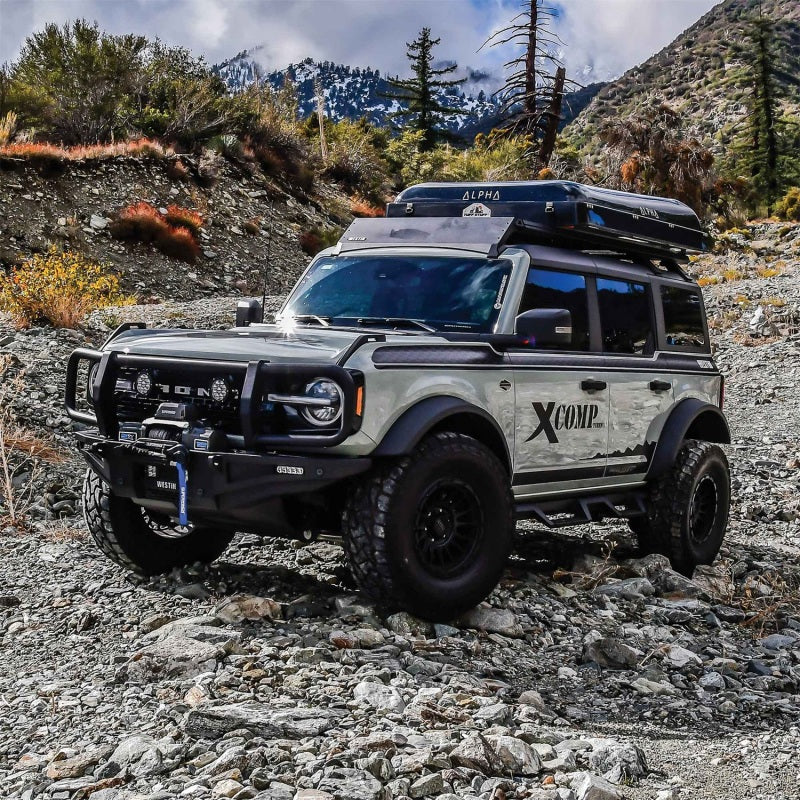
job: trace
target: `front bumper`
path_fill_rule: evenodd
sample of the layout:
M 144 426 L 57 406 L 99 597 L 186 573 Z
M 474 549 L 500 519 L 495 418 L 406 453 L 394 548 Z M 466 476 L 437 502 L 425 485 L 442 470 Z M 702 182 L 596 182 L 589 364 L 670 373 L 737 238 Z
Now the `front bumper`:
M 182 455 L 186 473 L 187 505 L 188 518 L 192 522 L 204 521 L 268 532 L 275 512 L 275 501 L 293 495 L 314 494 L 332 485 L 365 472 L 371 467 L 372 459 L 316 455 L 299 455 L 185 451 Z M 104 437 L 96 429 L 77 432 L 78 446 L 89 465 L 113 490 L 116 495 L 129 498 L 149 510 L 173 517 L 178 516 L 178 476 L 174 443 L 121 442 Z

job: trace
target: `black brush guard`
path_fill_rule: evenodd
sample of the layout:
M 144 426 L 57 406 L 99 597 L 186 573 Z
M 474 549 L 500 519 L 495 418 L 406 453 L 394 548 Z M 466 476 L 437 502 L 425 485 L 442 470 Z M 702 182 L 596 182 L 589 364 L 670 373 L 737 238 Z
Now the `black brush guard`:
M 120 497 L 127 497 L 151 511 L 171 517 L 178 515 L 177 462 L 187 467 L 187 502 L 190 522 L 212 523 L 268 535 L 284 536 L 298 533 L 287 521 L 285 500 L 287 496 L 311 494 L 369 470 L 372 459 L 326 454 L 323 450 L 341 443 L 360 428 L 360 419 L 356 413 L 356 392 L 363 379 L 360 373 L 339 367 L 301 364 L 278 365 L 263 361 L 242 363 L 132 355 L 109 351 L 102 352 L 81 348 L 72 353 L 67 366 L 65 405 L 69 418 L 89 428 L 77 432 L 78 445 L 89 465 Z M 126 366 L 158 368 L 179 366 L 183 371 L 224 369 L 244 373 L 239 409 L 242 435 L 226 434 L 228 447 L 236 451 L 200 452 L 186 449 L 178 442 L 161 442 L 144 438 L 133 442 L 119 441 L 114 395 L 118 370 Z M 259 433 L 259 410 L 264 398 L 275 384 L 289 377 L 296 379 L 326 377 L 336 381 L 342 389 L 344 406 L 341 427 L 331 434 L 277 435 Z M 93 411 L 81 411 L 77 406 L 79 368 L 82 361 L 95 370 L 89 389 Z
M 65 406 L 68 416 L 74 421 L 97 429 L 102 437 L 116 441 L 118 432 L 114 395 L 119 368 L 126 367 L 179 369 L 185 372 L 207 372 L 216 370 L 243 374 L 243 386 L 240 399 L 239 412 L 242 435 L 226 434 L 231 449 L 256 450 L 277 449 L 296 452 L 339 445 L 360 428 L 361 419 L 356 413 L 356 391 L 364 383 L 361 373 L 334 365 L 276 364 L 265 361 L 236 362 L 135 355 L 109 351 L 102 352 L 80 347 L 71 354 L 67 367 L 65 395 Z M 259 416 L 262 403 L 275 386 L 289 379 L 310 381 L 315 378 L 327 378 L 336 382 L 342 389 L 343 411 L 340 428 L 332 432 L 311 432 L 307 434 L 264 434 L 259 432 Z M 82 361 L 97 365 L 89 390 L 93 411 L 80 411 L 77 406 L 79 368 Z

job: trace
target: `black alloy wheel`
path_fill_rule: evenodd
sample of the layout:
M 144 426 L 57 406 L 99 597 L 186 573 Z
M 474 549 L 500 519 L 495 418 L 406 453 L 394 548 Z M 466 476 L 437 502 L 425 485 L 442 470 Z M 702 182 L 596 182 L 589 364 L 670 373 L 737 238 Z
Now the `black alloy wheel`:
M 346 556 L 353 576 L 364 593 L 387 610 L 402 609 L 430 621 L 451 621 L 483 600 L 499 581 L 511 550 L 515 521 L 508 469 L 489 448 L 467 435 L 441 431 L 428 437 L 407 457 L 384 464 L 353 486 L 344 511 L 342 529 Z
M 414 528 L 415 548 L 420 562 L 427 571 L 440 578 L 448 578 L 460 574 L 470 562 L 483 537 L 483 515 L 479 499 L 468 485 L 460 481 L 443 479 L 430 487 L 420 503 Z

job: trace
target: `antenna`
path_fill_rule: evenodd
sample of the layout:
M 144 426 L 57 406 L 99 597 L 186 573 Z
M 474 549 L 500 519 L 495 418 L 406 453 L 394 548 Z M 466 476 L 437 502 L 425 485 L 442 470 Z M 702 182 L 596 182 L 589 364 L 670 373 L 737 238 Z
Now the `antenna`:
M 271 266 L 271 249 L 274 232 L 274 201 L 270 198 L 269 207 L 269 215 L 268 238 L 264 268 L 262 299 L 262 309 L 261 322 L 264 322 L 265 309 L 267 292 L 267 286 L 269 270 Z

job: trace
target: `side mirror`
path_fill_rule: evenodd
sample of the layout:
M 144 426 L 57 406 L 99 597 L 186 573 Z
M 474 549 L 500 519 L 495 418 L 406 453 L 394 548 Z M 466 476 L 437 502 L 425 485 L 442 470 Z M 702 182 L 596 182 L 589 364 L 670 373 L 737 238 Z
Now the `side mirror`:
M 532 309 L 516 317 L 515 329 L 516 335 L 530 341 L 531 345 L 541 349 L 550 346 L 570 345 L 572 341 L 572 326 L 571 313 L 564 309 Z
M 253 323 L 259 323 L 263 321 L 263 312 L 261 304 L 258 300 L 253 299 L 245 301 L 239 301 L 237 305 L 236 316 L 236 327 L 246 327 Z

